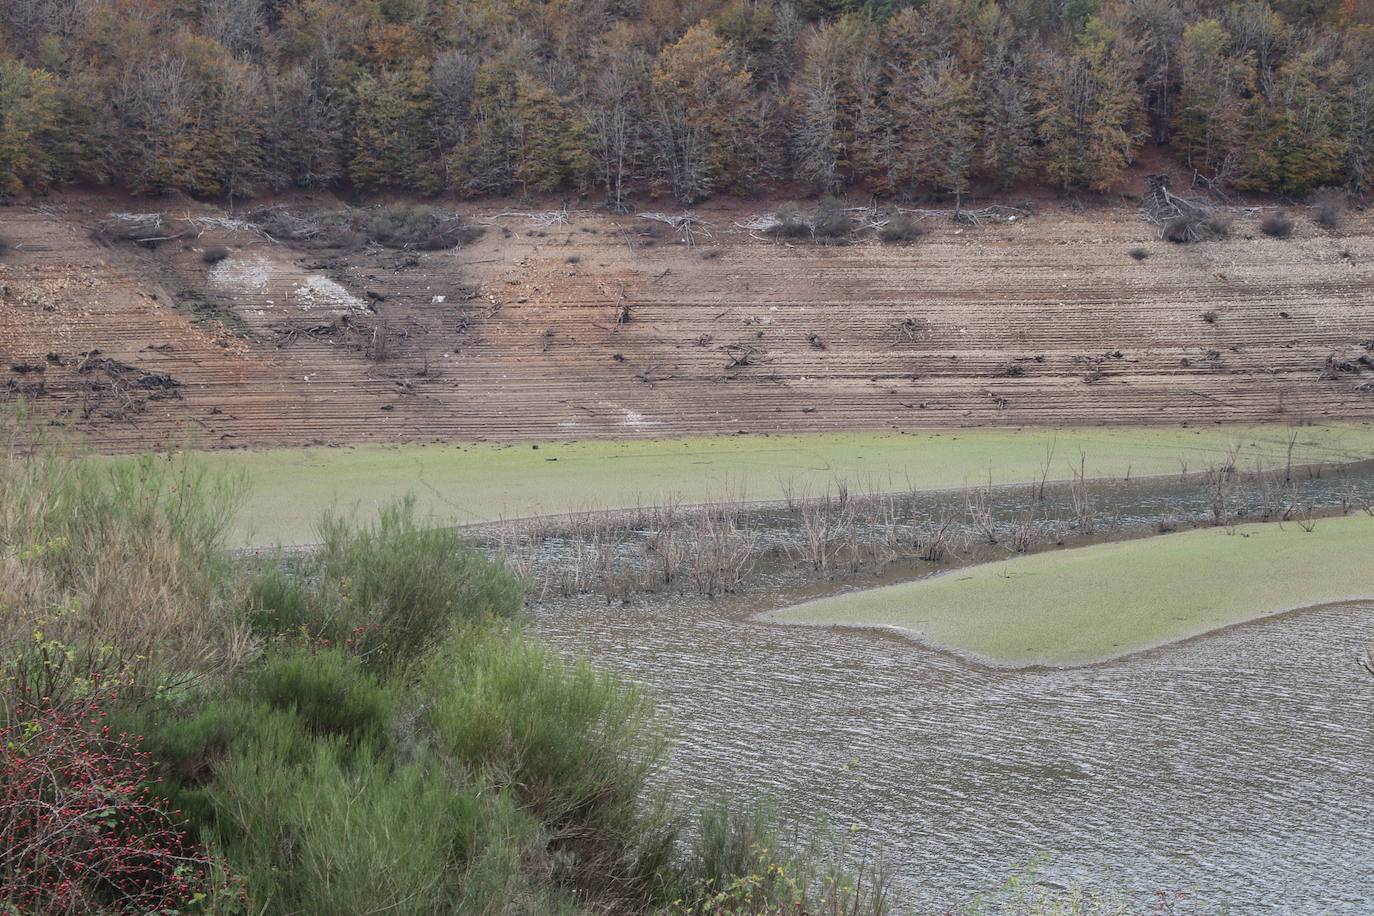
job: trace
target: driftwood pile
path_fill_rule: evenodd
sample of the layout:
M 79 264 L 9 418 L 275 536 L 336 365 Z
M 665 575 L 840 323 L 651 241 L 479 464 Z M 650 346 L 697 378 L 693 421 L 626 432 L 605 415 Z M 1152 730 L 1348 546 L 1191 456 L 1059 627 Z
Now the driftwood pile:
M 1193 243 L 1217 238 L 1226 234 L 1226 225 L 1213 206 L 1205 199 L 1179 196 L 1170 191 L 1170 176 L 1161 174 L 1145 176 L 1147 192 L 1143 200 L 1141 212 L 1142 218 L 1160 228 L 1161 238 L 1176 243 Z

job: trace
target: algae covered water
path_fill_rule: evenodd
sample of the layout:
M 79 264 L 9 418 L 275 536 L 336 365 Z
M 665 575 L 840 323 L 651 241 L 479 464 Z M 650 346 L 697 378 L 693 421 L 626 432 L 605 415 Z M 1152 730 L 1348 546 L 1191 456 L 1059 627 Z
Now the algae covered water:
M 1374 681 L 1355 661 L 1374 633 L 1374 602 L 1319 608 L 1248 624 L 1111 663 L 1085 668 L 1006 671 L 980 668 L 901 639 L 875 633 L 772 626 L 752 620 L 757 600 L 704 602 L 678 599 L 635 608 L 566 602 L 536 611 L 534 629 L 542 638 L 649 686 L 680 739 L 664 777 L 693 799 L 770 796 L 798 818 L 818 813 L 885 856 L 906 899 L 921 912 L 941 912 L 1050 852 L 1049 879 L 1110 884 L 1147 903 L 1160 891 L 1184 893 L 1184 913 L 1367 914 L 1374 911 Z

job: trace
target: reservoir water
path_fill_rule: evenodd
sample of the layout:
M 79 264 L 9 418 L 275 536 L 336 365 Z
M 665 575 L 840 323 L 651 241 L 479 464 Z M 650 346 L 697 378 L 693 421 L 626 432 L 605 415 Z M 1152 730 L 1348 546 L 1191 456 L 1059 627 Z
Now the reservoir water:
M 785 627 L 756 622 L 755 613 L 786 600 L 786 595 L 724 600 L 652 599 L 640 606 L 610 607 L 596 600 L 566 601 L 535 610 L 534 633 L 649 687 L 679 739 L 664 778 L 688 801 L 768 796 L 797 819 L 819 815 L 881 854 L 894 872 L 902 898 L 918 912 L 938 913 L 999 882 L 1043 853 L 1053 854 L 1045 875 L 1057 883 L 1109 883 L 1147 904 L 1160 891 L 1185 893 L 1182 913 L 1374 914 L 1374 680 L 1355 660 L 1374 636 L 1374 602 L 1290 613 L 1090 668 L 1001 670 L 978 667 L 899 638 L 871 632 Z

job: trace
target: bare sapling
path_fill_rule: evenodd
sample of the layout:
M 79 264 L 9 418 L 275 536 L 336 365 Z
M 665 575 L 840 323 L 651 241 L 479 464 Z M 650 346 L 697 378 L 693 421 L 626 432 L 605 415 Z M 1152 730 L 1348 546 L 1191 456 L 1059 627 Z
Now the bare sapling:
M 999 540 L 994 508 L 991 477 L 985 486 L 966 490 L 964 494 L 966 513 L 973 528 L 980 533 L 988 545 L 996 545 Z
M 1075 527 L 1083 534 L 1092 534 L 1096 527 L 1096 517 L 1095 506 L 1092 500 L 1086 476 L 1086 457 L 1080 453 L 1080 466 L 1076 469 L 1071 468 L 1071 478 L 1069 486 L 1070 503 L 1073 514 Z

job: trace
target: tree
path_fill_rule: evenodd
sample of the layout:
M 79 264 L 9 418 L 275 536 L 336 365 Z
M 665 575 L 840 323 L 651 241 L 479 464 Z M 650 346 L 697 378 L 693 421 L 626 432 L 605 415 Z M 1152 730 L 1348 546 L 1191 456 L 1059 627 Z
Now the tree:
M 1037 134 L 1042 146 L 1041 171 L 1047 181 L 1063 188 L 1080 187 L 1103 191 L 1113 184 L 1133 158 L 1142 131 L 1139 98 L 1124 65 L 1128 58 L 1126 42 L 1097 18 L 1092 18 L 1068 54 L 1045 53 L 1039 60 L 1036 90 Z
M 428 128 L 429 112 L 428 72 L 417 69 L 381 71 L 378 75 L 365 74 L 355 82 L 354 95 L 352 154 L 349 161 L 349 177 L 356 187 L 367 190 L 389 187 L 399 187 L 427 194 L 439 190 L 439 182 L 432 158 L 433 146 Z
M 526 74 L 521 74 L 517 81 L 514 105 L 514 120 L 520 130 L 514 176 L 524 189 L 547 192 L 574 182 L 583 182 L 593 167 L 584 123 L 577 118 L 572 109 L 556 96 L 547 85 Z
M 607 194 L 607 206 L 618 212 L 623 212 L 630 178 L 641 154 L 643 121 L 645 116 L 644 97 L 647 81 L 647 64 L 640 55 L 628 50 L 625 55 L 614 55 L 604 65 L 593 81 L 589 98 L 587 119 L 591 126 L 595 155 Z
M 1256 141 L 1250 147 L 1248 186 L 1278 189 L 1288 193 L 1301 193 L 1323 185 L 1340 183 L 1340 170 L 1345 158 L 1346 146 L 1341 130 L 1340 94 L 1335 89 L 1343 80 L 1345 68 L 1342 62 L 1332 60 L 1324 47 L 1319 46 L 1290 55 L 1278 69 L 1271 103 L 1261 109 Z
M 0 57 L 0 196 L 14 196 L 25 188 L 44 189 L 53 181 L 57 167 L 50 150 L 41 142 L 44 136 L 57 130 L 60 107 L 58 83 L 52 75 L 43 71 L 32 70 L 16 60 Z
M 976 110 L 971 77 L 959 71 L 952 58 L 944 57 L 926 64 L 914 72 L 904 72 L 894 78 L 890 102 L 900 150 L 898 171 L 903 181 L 957 195 L 966 194 L 974 165 L 977 139 Z
M 1187 23 L 1184 11 L 1175 0 L 1117 0 L 1102 8 L 1102 18 L 1115 30 L 1129 39 L 1134 51 L 1134 78 L 1142 93 L 1144 109 L 1149 114 L 1151 131 L 1156 143 L 1168 143 L 1174 122 L 1173 112 L 1179 77 L 1179 49 Z
M 739 155 L 748 119 L 750 74 L 734 65 L 723 43 L 708 26 L 699 23 L 660 55 L 650 79 L 650 126 L 652 151 L 658 176 L 680 202 L 691 203 L 707 195 L 713 188 L 738 182 L 744 176 L 746 164 Z
M 1355 61 L 1344 89 L 1343 97 L 1345 116 L 1342 126 L 1342 140 L 1346 151 L 1343 169 L 1347 186 L 1354 192 L 1363 192 L 1374 186 L 1374 49 L 1367 35 L 1349 40 L 1356 46 L 1364 46 L 1363 51 L 1347 51 L 1342 58 Z
M 254 55 L 259 50 L 263 33 L 267 24 L 267 11 L 262 0 L 201 0 L 201 23 L 206 34 L 235 55 Z
M 1251 99 L 1255 90 L 1255 66 L 1252 52 L 1237 54 L 1232 37 L 1219 20 L 1207 19 L 1193 24 L 1185 30 L 1180 47 L 1180 95 L 1175 124 L 1175 144 L 1190 167 L 1214 181 L 1228 183 L 1239 179 L 1245 156 Z
M 839 122 L 839 61 L 830 44 L 831 29 L 823 27 L 821 31 L 810 34 L 806 43 L 805 62 L 794 90 L 794 103 L 797 123 L 793 140 L 797 176 L 825 192 L 834 191 L 840 183 L 839 166 L 844 157 L 844 145 Z
M 980 136 L 981 142 L 980 168 L 1000 187 L 1007 188 L 1032 169 L 1035 152 L 1035 128 L 1031 92 L 1025 76 L 1026 64 L 1019 54 L 1009 52 L 990 60 L 980 81 L 982 91 Z
M 266 83 L 263 102 L 262 171 L 264 179 L 274 188 L 294 187 L 312 189 L 327 187 L 339 179 L 343 172 L 341 149 L 344 134 L 342 108 L 319 78 L 304 67 L 295 66 Z

